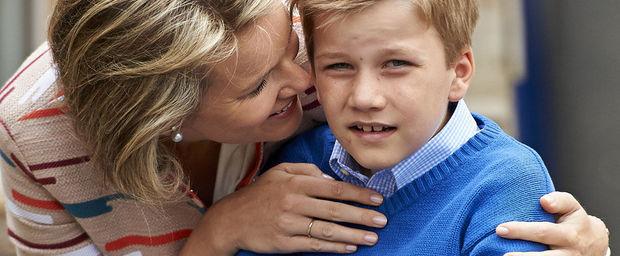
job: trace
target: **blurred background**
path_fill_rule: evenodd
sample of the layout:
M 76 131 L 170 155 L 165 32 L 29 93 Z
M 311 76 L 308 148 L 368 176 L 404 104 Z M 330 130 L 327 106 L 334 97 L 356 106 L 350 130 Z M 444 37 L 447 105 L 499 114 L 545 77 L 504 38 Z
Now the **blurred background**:
M 499 122 L 503 129 L 539 152 L 548 166 L 558 190 L 571 192 L 577 197 L 589 213 L 603 219 L 611 232 L 611 249 L 620 250 L 620 240 L 613 234 L 620 231 L 620 200 L 613 195 L 620 195 L 620 107 L 616 98 L 620 96 L 620 23 L 620 0 L 599 0 L 595 1 L 579 0 L 566 1 L 560 0 L 480 0 L 481 18 L 474 37 L 474 49 L 477 67 L 476 77 L 466 99 L 471 110 L 486 115 Z M 0 84 L 4 84 L 33 49 L 46 40 L 46 24 L 55 0 L 0 0 Z M 4 210 L 2 205 L 0 212 L 0 255 L 15 255 L 5 235 Z

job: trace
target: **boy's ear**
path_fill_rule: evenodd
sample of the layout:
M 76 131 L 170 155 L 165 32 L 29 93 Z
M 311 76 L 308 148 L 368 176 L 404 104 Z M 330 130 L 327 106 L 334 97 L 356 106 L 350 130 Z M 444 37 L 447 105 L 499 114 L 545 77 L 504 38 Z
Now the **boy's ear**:
M 457 102 L 462 99 L 465 95 L 468 89 L 474 73 L 475 69 L 474 55 L 471 47 L 467 47 L 458 58 L 454 65 L 455 78 L 452 82 L 449 95 L 449 102 Z

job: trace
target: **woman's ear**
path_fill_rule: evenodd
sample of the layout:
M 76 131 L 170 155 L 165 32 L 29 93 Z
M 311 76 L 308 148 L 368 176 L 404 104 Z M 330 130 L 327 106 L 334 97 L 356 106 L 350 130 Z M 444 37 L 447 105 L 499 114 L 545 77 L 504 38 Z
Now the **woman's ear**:
M 462 53 L 454 64 L 453 68 L 455 73 L 455 77 L 452 82 L 449 95 L 449 102 L 457 102 L 462 99 L 465 95 L 468 89 L 475 70 L 474 55 L 471 47 L 467 47 Z

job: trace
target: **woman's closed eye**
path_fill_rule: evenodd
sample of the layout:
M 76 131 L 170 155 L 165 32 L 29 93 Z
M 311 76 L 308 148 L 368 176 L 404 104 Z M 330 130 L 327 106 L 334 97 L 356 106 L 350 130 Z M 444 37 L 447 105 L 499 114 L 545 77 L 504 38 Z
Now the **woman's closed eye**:
M 263 90 L 266 86 L 267 82 L 266 79 L 263 79 L 253 91 L 248 94 L 244 97 L 242 98 L 248 99 L 253 98 L 259 95 Z

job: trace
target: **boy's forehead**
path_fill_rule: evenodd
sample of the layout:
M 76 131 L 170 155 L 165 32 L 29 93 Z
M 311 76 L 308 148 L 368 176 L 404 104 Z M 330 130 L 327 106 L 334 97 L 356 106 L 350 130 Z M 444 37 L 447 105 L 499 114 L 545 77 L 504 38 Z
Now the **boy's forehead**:
M 348 18 L 354 15 L 364 15 L 364 12 L 372 10 L 372 7 L 386 1 L 394 1 L 399 3 L 391 5 L 393 9 L 408 8 L 410 9 L 412 15 L 417 15 L 425 22 L 429 21 L 424 13 L 421 1 L 422 2 L 426 2 L 428 1 L 414 0 L 369 0 L 367 1 L 355 1 L 359 4 L 352 4 L 348 7 L 332 9 L 323 9 L 312 13 L 311 17 L 315 24 L 314 29 L 319 30 L 330 26 L 335 23 L 343 22 L 346 23 Z M 340 0 L 339 2 L 347 2 L 351 0 Z

